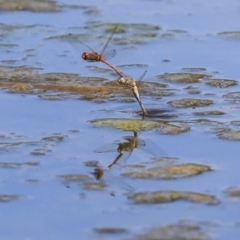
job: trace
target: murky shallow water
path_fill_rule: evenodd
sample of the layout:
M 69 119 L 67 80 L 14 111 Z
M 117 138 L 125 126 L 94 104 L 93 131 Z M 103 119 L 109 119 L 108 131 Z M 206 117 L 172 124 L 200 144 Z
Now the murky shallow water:
M 183 1 L 156 1 L 106 2 L 92 2 L 91 6 L 77 8 L 79 1 L 67 1 L 65 5 L 26 5 L 37 12 L 27 11 L 5 12 L 0 18 L 1 39 L 0 106 L 0 179 L 1 237 L 5 239 L 191 239 L 239 239 L 240 232 L 239 203 L 240 190 L 238 169 L 240 132 L 239 127 L 239 33 L 238 18 L 239 2 L 211 1 L 193 1 L 187 4 Z M 119 49 L 119 54 L 113 60 L 125 74 L 137 78 L 147 69 L 147 77 L 139 85 L 140 95 L 149 115 L 142 121 L 139 105 L 128 91 L 116 85 L 117 76 L 102 64 L 83 62 L 78 55 L 86 48 L 80 44 L 80 50 L 75 50 L 69 42 L 81 39 L 98 50 L 117 22 L 122 33 L 116 33 L 110 45 Z M 137 48 L 134 54 L 121 58 L 121 49 L 129 46 Z M 105 168 L 103 178 L 99 181 L 93 176 L 94 168 Z M 0 8 L 6 10 L 7 6 L 0 1 Z M 21 5 L 13 9 L 27 8 Z M 118 164 L 110 165 L 119 158 Z M 43 12 L 50 9 L 55 12 Z M 120 151 L 124 147 L 122 157 Z

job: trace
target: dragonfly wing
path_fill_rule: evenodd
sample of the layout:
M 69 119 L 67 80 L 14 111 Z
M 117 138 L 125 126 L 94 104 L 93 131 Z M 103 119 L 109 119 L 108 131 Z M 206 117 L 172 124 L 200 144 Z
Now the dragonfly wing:
M 120 162 L 123 164 L 127 164 L 126 163 L 128 159 L 131 155 L 132 152 L 124 152 L 124 153 L 121 159 L 120 158 Z
M 75 41 L 77 40 L 71 40 L 69 41 L 68 41 L 73 48 L 77 50 L 82 51 L 82 45 L 83 45 L 89 49 L 90 51 L 95 52 L 93 49 L 82 41 L 81 40 Z
M 145 139 L 140 141 L 144 141 L 145 144 L 139 144 L 139 147 L 145 151 L 149 153 L 155 157 L 164 157 L 168 156 L 168 154 L 156 144 L 151 140 L 149 139 Z
M 138 138 L 137 142 L 137 146 L 139 147 L 143 147 L 146 146 L 146 142 L 142 139 L 140 139 Z
M 107 40 L 103 45 L 99 53 L 101 54 L 99 55 L 102 55 L 106 48 L 110 40 L 112 39 L 113 35 L 115 32 L 118 26 L 116 26 L 110 36 Z
M 110 171 L 105 171 L 105 173 L 102 180 L 106 182 L 109 186 L 115 186 L 120 187 L 128 191 L 134 191 L 134 188 L 122 180 L 120 176 L 115 176 L 110 173 L 108 172 Z
M 116 55 L 116 49 L 112 48 L 107 48 L 109 49 L 106 49 L 102 55 L 104 58 L 108 60 L 112 58 Z
M 147 70 L 145 70 L 145 71 L 138 79 L 138 81 L 141 81 L 143 79 L 147 72 Z

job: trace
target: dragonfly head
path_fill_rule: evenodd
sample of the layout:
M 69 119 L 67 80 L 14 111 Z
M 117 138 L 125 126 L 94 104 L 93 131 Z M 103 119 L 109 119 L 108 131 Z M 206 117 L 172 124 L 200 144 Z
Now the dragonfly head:
M 87 60 L 88 58 L 88 54 L 85 52 L 82 53 L 82 58 L 83 60 Z
M 103 177 L 104 173 L 104 170 L 100 169 L 101 168 L 98 168 L 94 169 L 94 170 L 93 174 L 97 180 L 99 180 Z
M 117 80 L 119 84 L 124 84 L 126 81 L 127 80 L 123 77 L 121 77 Z

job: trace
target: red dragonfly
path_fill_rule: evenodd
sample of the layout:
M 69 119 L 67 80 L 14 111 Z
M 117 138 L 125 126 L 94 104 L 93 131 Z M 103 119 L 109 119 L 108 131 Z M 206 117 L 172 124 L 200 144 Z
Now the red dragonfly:
M 94 50 L 84 43 L 82 43 L 92 51 L 90 52 L 83 52 L 82 55 L 82 59 L 87 61 L 90 62 L 102 62 L 106 64 L 110 67 L 121 77 L 123 77 L 123 74 L 115 67 L 111 64 L 103 57 L 103 53 L 105 50 L 108 44 L 112 38 L 118 26 L 116 26 L 110 36 L 107 40 L 103 45 L 100 51 L 98 52 L 94 51 Z

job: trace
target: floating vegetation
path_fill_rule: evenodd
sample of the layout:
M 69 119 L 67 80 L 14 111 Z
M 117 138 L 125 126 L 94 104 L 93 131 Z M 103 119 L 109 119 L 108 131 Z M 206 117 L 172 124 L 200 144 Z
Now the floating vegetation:
M 214 115 L 212 116 L 219 115 L 224 115 L 225 113 L 225 112 L 218 110 L 211 110 L 209 111 L 205 111 L 199 112 L 201 111 L 197 112 L 193 112 L 194 115 L 202 116 L 209 115 L 209 116 Z
M 81 94 L 81 99 L 102 102 L 108 100 L 127 101 L 119 95 L 124 95 L 131 98 L 131 101 L 135 101 L 131 91 L 121 86 L 115 81 L 110 81 L 106 78 L 94 77 L 83 77 L 77 74 L 61 73 L 49 73 L 41 74 L 37 71 L 41 69 L 26 67 L 18 67 L 0 66 L 0 87 L 7 88 L 10 92 L 38 94 L 41 99 L 50 100 L 59 100 L 70 97 L 76 97 L 76 94 Z M 168 85 L 154 82 L 143 82 L 137 83 L 138 88 L 141 93 L 149 96 L 160 97 L 169 96 L 175 94 L 175 91 L 171 89 L 165 89 Z
M 240 92 L 230 92 L 224 95 L 222 96 L 226 98 L 240 99 Z
M 90 180 L 92 180 L 92 178 L 87 175 L 79 174 L 65 174 L 63 175 L 58 175 L 57 177 L 65 181 L 70 182 L 86 182 Z
M 91 160 L 93 161 L 88 161 L 84 162 L 85 166 L 92 167 L 98 167 L 99 165 L 99 161 L 95 160 Z
M 180 134 L 190 130 L 190 128 L 188 127 L 183 127 L 171 124 L 167 122 L 161 121 L 143 120 L 133 119 L 96 119 L 96 120 L 89 121 L 94 124 L 95 127 L 109 127 L 126 131 L 136 131 L 134 132 L 145 131 L 155 129 L 160 129 L 163 133 L 168 134 Z
M 96 183 L 84 183 L 83 186 L 85 189 L 90 190 L 103 190 L 106 186 L 106 185 L 100 182 Z
M 23 198 L 19 195 L 6 195 L 0 194 L 0 202 L 7 203 L 7 202 L 11 202 L 16 200 L 20 200 L 18 199 Z
M 186 99 L 174 100 L 170 101 L 167 103 L 174 107 L 181 108 L 196 107 L 200 107 L 207 106 L 213 104 L 213 101 L 212 100 L 202 99 L 196 99 L 188 98 L 190 99 Z
M 227 188 L 224 192 L 226 195 L 232 198 L 240 200 L 240 188 L 238 187 L 231 187 Z
M 127 172 L 123 175 L 135 178 L 158 179 L 173 179 L 187 177 L 195 176 L 203 173 L 211 171 L 211 169 L 209 166 L 198 164 L 187 163 L 185 164 L 176 165 L 164 166 L 159 166 L 151 168 L 137 168 L 129 166 Z
M 180 200 L 184 200 L 198 203 L 202 203 L 211 205 L 215 205 L 219 203 L 215 196 L 206 194 L 196 193 L 192 192 L 176 191 L 157 191 L 155 192 L 142 192 L 133 194 L 128 197 L 128 198 L 132 200 L 137 204 L 156 204 L 174 202 Z
M 0 142 L 0 151 L 8 151 L 14 148 L 22 146 L 34 146 L 38 144 L 40 144 L 40 142 L 34 141 L 28 141 L 30 142 L 24 141 L 18 141 L 14 142 Z
M 178 223 L 169 225 L 152 228 L 145 233 L 131 238 L 128 240 L 208 240 L 210 239 L 206 231 L 203 227 L 201 223 L 200 224 L 186 221 L 179 221 Z
M 39 98 L 45 100 L 55 101 L 58 100 L 62 100 L 66 98 L 72 97 L 75 95 L 71 93 L 57 93 L 59 94 L 53 93 L 55 94 L 42 94 L 38 95 Z
M 3 11 L 25 11 L 23 10 L 38 12 L 58 12 L 62 10 L 62 8 L 59 4 L 58 6 L 54 1 L 43 0 L 45 1 L 37 0 L 1 0 L 0 3 L 0 9 Z
M 206 80 L 206 84 L 207 84 L 214 87 L 225 88 L 232 86 L 234 86 L 238 84 L 238 81 L 234 80 L 220 79 L 211 79 L 207 81 Z
M 219 32 L 218 35 L 221 36 L 234 39 L 240 39 L 240 31 L 225 31 L 223 32 Z
M 185 73 L 164 73 L 166 74 L 156 76 L 158 79 L 163 80 L 164 80 L 177 83 L 195 83 L 199 82 L 204 78 L 209 77 L 211 76 L 203 74 Z
M 226 129 L 226 131 L 222 131 L 216 135 L 219 137 L 219 138 L 229 140 L 233 140 L 240 141 L 240 131 L 238 130 L 236 130 Z
M 20 83 L 16 84 L 9 89 L 10 92 L 21 93 L 32 93 L 33 89 L 33 86 L 29 84 L 23 83 Z
M 206 68 L 200 68 L 202 67 L 198 68 L 182 68 L 183 71 L 188 72 L 203 72 L 207 70 Z
M 128 230 L 124 228 L 114 227 L 102 227 L 100 228 L 94 228 L 93 230 L 98 233 L 105 234 L 115 234 L 124 233 L 128 232 Z
M 67 135 L 57 134 L 52 135 L 54 136 L 45 137 L 40 140 L 51 142 L 58 142 L 62 141 L 67 137 L 69 137 Z
M 184 89 L 187 90 L 188 93 L 191 94 L 200 94 L 201 92 L 199 88 L 197 87 L 195 87 L 189 86 Z
M 36 166 L 40 165 L 40 162 L 26 162 L 22 163 L 12 162 L 0 162 L 0 167 L 3 168 L 18 168 L 26 166 Z

